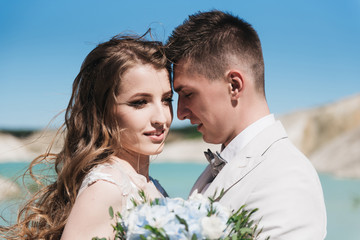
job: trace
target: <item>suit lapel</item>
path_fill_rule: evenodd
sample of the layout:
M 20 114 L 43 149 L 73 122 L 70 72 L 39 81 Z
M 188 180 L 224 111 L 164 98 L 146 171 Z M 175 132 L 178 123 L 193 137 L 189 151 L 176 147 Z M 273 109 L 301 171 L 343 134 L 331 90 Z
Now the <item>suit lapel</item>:
M 200 194 L 204 188 L 208 182 L 209 183 L 212 180 L 213 176 L 212 177 L 210 165 L 208 165 L 199 177 L 192 188 L 190 192 L 190 196 L 196 188 Z
M 236 184 L 244 178 L 267 158 L 263 154 L 276 142 L 287 137 L 285 130 L 282 125 L 278 120 L 275 124 L 267 128 L 255 137 L 245 148 L 234 154 L 234 159 L 228 159 L 229 163 L 223 168 L 204 193 L 205 196 L 213 197 L 215 191 L 219 194 L 222 189 L 226 191 Z
M 241 158 L 231 162 L 225 166 L 213 181 L 208 188 L 204 193 L 205 196 L 215 197 L 214 196 L 215 191 L 218 195 L 223 189 L 225 192 L 228 190 L 234 185 L 243 179 L 248 174 L 256 168 L 266 157 L 260 156 L 257 157 L 241 157 Z

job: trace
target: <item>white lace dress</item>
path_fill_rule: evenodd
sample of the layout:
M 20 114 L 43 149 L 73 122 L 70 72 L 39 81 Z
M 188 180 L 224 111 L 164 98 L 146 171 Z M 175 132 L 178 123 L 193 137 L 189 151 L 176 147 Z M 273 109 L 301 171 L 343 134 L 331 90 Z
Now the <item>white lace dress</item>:
M 147 180 L 144 176 L 137 173 L 129 163 L 114 156 L 111 163 L 107 163 L 94 167 L 86 176 L 83 181 L 78 194 L 78 198 L 85 189 L 98 181 L 105 181 L 111 183 L 115 185 L 119 188 L 122 193 L 123 197 L 121 207 L 122 211 L 129 208 L 133 207 L 132 199 L 140 200 L 139 190 L 143 190 L 148 199 L 152 199 L 164 197 L 155 186 L 152 181 L 147 182 Z

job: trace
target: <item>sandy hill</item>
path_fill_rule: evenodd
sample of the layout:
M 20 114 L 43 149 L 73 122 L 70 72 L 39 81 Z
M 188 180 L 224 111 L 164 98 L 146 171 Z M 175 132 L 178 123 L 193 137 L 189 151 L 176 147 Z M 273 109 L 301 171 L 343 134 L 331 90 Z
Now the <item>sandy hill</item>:
M 19 161 L 29 161 L 33 159 L 41 154 L 45 152 L 49 145 L 53 140 L 56 134 L 56 130 L 44 130 L 35 132 L 29 136 L 25 137 L 16 137 L 11 134 L 7 133 L 0 133 L 0 162 Z M 61 138 L 56 138 L 60 140 L 55 141 L 54 146 L 52 151 L 56 153 L 60 151 L 62 143 Z
M 360 177 L 360 95 L 355 95 L 339 101 L 319 107 L 292 113 L 279 117 L 287 130 L 289 137 L 311 160 L 318 171 L 323 172 L 331 173 L 341 177 Z

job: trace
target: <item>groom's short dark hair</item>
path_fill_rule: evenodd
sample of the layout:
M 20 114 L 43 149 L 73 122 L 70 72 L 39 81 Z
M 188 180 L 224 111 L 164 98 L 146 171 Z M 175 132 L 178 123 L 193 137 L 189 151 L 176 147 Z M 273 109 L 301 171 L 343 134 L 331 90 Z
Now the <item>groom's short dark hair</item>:
M 190 71 L 193 71 L 203 75 L 210 79 L 217 79 L 223 77 L 226 69 L 232 59 L 240 60 L 242 64 L 247 64 L 251 70 L 256 83 L 256 87 L 259 91 L 264 93 L 264 64 L 260 39 L 252 26 L 244 20 L 230 14 L 215 10 L 207 12 L 199 12 L 191 16 L 173 31 L 167 42 L 167 55 L 170 60 L 175 66 L 180 60 L 184 59 L 191 62 L 191 67 Z

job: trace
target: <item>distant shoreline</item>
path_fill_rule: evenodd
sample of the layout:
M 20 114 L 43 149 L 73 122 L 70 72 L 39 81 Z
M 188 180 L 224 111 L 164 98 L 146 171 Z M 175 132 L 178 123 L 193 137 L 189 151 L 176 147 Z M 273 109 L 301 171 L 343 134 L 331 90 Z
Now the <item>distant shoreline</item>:
M 290 139 L 311 161 L 317 171 L 323 173 L 329 173 L 335 176 L 350 178 L 360 178 L 360 94 L 337 101 L 333 103 L 310 109 L 296 111 L 288 114 L 276 117 L 282 122 L 287 132 Z M 18 130 L 8 130 L 4 131 L 0 131 L 0 162 L 9 161 L 30 161 L 41 154 L 43 154 L 56 134 L 56 130 L 50 128 L 46 131 Z M 203 153 L 209 148 L 213 151 L 220 151 L 220 145 L 208 144 L 204 142 L 194 126 L 182 128 L 175 128 L 171 130 L 166 142 L 163 152 L 157 156 L 150 157 L 157 162 L 163 162 L 206 163 Z M 61 136 L 53 146 L 52 152 L 60 152 L 63 143 Z

